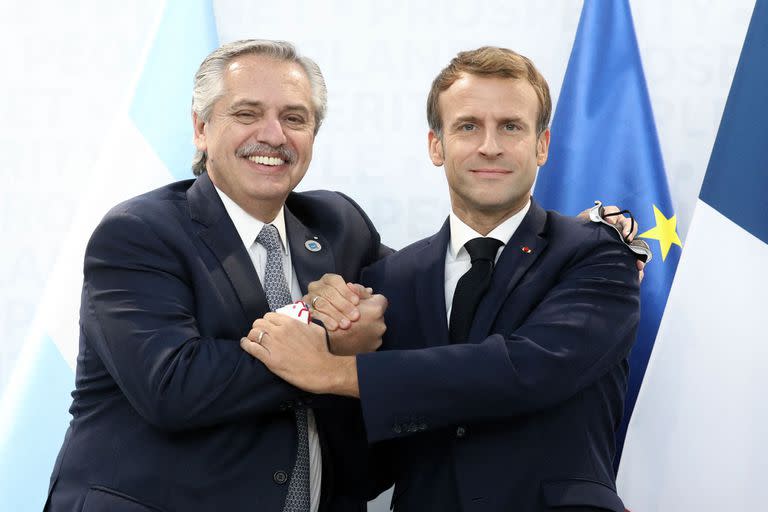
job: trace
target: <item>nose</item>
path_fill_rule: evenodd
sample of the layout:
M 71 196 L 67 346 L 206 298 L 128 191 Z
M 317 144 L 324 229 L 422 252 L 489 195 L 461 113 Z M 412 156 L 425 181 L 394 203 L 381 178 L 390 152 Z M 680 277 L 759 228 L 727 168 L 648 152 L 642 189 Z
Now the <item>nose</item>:
M 264 118 L 259 128 L 257 135 L 258 141 L 268 144 L 274 147 L 280 146 L 286 143 L 287 141 L 282 125 L 277 117 L 269 116 Z
M 481 154 L 487 158 L 498 158 L 502 153 L 502 147 L 499 143 L 497 133 L 492 130 L 488 130 L 483 138 L 482 142 L 478 149 Z

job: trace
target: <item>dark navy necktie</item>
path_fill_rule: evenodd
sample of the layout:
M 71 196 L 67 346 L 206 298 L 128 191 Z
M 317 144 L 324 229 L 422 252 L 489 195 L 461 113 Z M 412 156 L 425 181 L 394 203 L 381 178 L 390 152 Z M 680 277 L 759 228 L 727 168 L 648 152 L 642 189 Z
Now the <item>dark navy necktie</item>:
M 470 328 L 478 305 L 490 285 L 496 254 L 502 242 L 493 238 L 479 237 L 468 241 L 464 246 L 471 257 L 471 267 L 459 280 L 454 293 L 449 325 L 449 334 L 451 343 L 466 342 L 469 335 Z

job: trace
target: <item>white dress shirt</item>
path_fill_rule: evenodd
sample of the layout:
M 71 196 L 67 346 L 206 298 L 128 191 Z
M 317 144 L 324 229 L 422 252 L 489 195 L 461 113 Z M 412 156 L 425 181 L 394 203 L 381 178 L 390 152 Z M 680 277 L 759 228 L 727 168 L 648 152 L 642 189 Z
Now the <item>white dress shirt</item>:
M 267 249 L 254 241 L 265 224 L 249 214 L 223 192 L 216 188 L 225 208 L 250 256 L 260 281 L 263 283 L 267 258 Z M 320 499 L 322 458 L 315 419 L 312 409 L 307 409 L 310 469 L 310 512 L 317 512 Z M 283 270 L 293 300 L 299 300 L 302 296 L 301 289 L 291 262 L 290 247 L 287 243 L 284 212 L 282 207 L 271 224 L 277 228 L 283 248 Z
M 450 237 L 445 260 L 445 279 L 444 284 L 447 318 L 450 323 L 450 317 L 454 293 L 459 280 L 471 267 L 471 259 L 464 245 L 470 240 L 482 236 L 458 218 L 452 211 L 449 216 Z M 497 252 L 495 260 L 496 261 L 507 243 L 519 226 L 529 209 L 531 204 L 530 200 L 523 208 L 491 231 L 486 237 L 498 239 L 502 243 Z

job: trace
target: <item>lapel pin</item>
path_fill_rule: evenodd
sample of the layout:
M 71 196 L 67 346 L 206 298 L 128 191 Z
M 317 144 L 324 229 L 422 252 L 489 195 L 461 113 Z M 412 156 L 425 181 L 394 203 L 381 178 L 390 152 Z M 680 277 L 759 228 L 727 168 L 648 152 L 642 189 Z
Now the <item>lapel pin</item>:
M 522 246 L 521 249 L 522 252 L 526 254 L 530 254 L 533 252 L 531 248 L 527 246 Z
M 321 244 L 318 241 L 314 240 L 309 240 L 305 241 L 304 245 L 307 250 L 311 252 L 319 252 L 322 248 Z

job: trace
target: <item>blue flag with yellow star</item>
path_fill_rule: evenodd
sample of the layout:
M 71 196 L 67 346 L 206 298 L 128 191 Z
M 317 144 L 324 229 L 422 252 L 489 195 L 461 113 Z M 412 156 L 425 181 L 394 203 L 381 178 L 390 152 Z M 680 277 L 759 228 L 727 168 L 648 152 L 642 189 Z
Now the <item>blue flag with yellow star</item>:
M 683 245 L 676 230 L 676 217 L 672 205 L 628 0 L 611 1 L 585 0 L 553 123 L 548 162 L 540 170 L 534 194 L 543 207 L 574 215 L 591 206 L 595 200 L 629 210 L 640 225 L 640 237 L 646 239 L 654 253 L 654 259 L 646 268 L 641 290 L 642 310 L 638 338 L 630 356 L 630 379 L 623 422 L 617 435 L 617 466 L 620 457 L 627 425 L 632 412 L 654 342 Z

